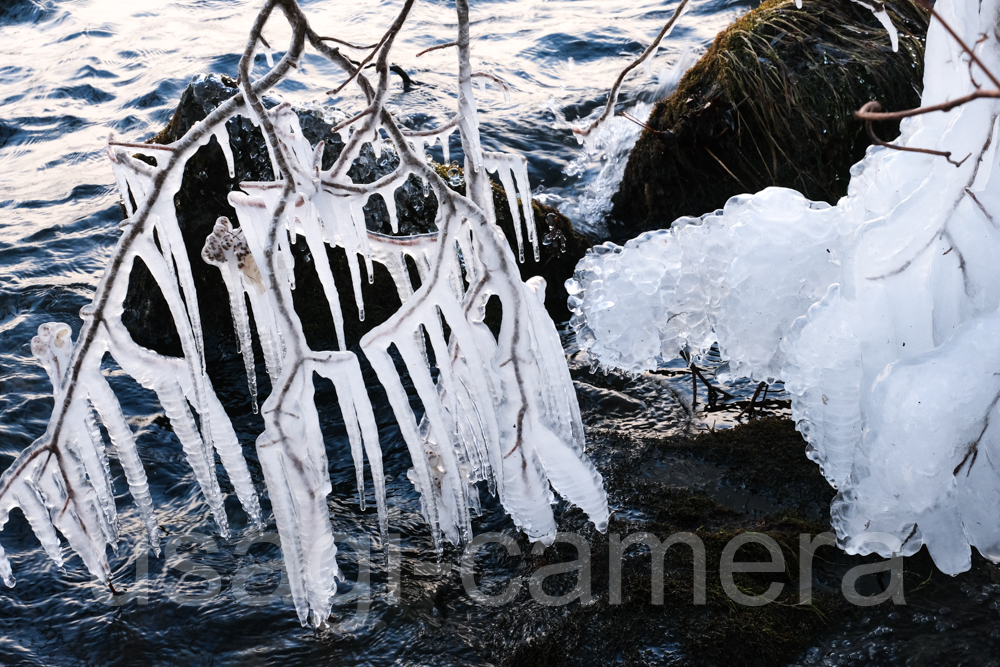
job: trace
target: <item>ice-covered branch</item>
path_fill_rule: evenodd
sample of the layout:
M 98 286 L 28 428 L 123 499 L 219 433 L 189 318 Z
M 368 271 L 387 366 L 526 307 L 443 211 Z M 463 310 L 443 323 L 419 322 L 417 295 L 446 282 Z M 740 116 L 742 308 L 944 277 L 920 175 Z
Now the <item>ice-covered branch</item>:
M 604 364 L 636 370 L 652 367 L 685 348 L 696 356 L 716 341 L 732 375 L 764 380 L 780 377 L 791 395 L 793 416 L 808 445 L 808 453 L 838 492 L 830 511 L 841 546 L 852 553 L 913 554 L 925 544 L 940 570 L 953 574 L 970 568 L 972 545 L 992 561 L 1000 560 L 1000 473 L 997 336 L 1000 331 L 1000 227 L 1000 152 L 1000 100 L 990 94 L 967 104 L 979 87 L 967 72 L 968 45 L 984 34 L 975 63 L 985 72 L 1000 71 L 1000 44 L 995 30 L 998 0 L 940 0 L 928 32 L 922 109 L 949 113 L 907 113 L 897 145 L 970 156 L 957 167 L 924 150 L 901 152 L 875 145 L 853 169 L 847 195 L 834 206 L 809 201 L 793 191 L 776 188 L 732 198 L 721 211 L 673 222 L 669 230 L 648 233 L 623 245 L 598 247 L 581 262 L 569 289 L 579 343 Z
M 946 112 L 978 99 L 991 98 L 1000 98 L 1000 81 L 978 56 L 937 11 L 926 0 L 913 0 L 918 4 L 928 10 L 931 14 L 955 41 L 969 58 L 969 77 L 975 88 L 972 92 L 944 102 L 922 106 L 918 108 L 893 112 L 883 112 L 879 103 L 873 100 L 865 104 L 853 115 L 865 123 L 866 131 L 874 144 L 899 151 L 921 153 L 945 157 L 948 162 L 958 167 L 969 157 L 971 153 L 957 163 L 951 157 L 951 151 L 936 150 L 911 146 L 903 146 L 883 141 L 875 133 L 871 123 L 875 121 L 896 121 L 933 112 Z M 972 64 L 977 65 L 987 76 L 994 85 L 994 89 L 983 89 L 972 77 Z M 875 8 L 859 2 L 868 8 L 878 15 Z M 883 7 L 880 14 L 886 14 Z
M 117 539 L 118 529 L 103 440 L 93 415 L 105 425 L 155 549 L 158 537 L 157 521 L 132 432 L 99 366 L 106 351 L 141 385 L 156 393 L 222 535 L 230 534 L 223 493 L 213 470 L 217 453 L 251 522 L 262 525 L 256 492 L 231 423 L 207 375 L 198 299 L 174 205 L 187 161 L 215 136 L 235 174 L 226 121 L 240 113 L 262 130 L 276 181 L 243 183 L 228 196 L 239 225 L 220 217 L 201 249 L 201 258 L 218 268 L 227 291 L 254 409 L 258 406 L 252 330 L 257 332 L 272 390 L 259 408 L 266 426 L 255 447 L 275 516 L 296 609 L 301 622 L 321 626 L 328 616 L 338 573 L 327 497 L 332 489 L 314 392 L 314 372 L 333 381 L 350 443 L 362 508 L 365 503 L 364 458 L 368 460 L 381 530 L 387 531 L 385 484 L 376 423 L 357 356 L 346 348 L 339 290 L 327 251 L 337 245 L 345 251 L 359 319 L 364 319 L 361 261 L 370 283 L 376 262 L 388 270 L 404 306 L 361 339 L 362 347 L 386 390 L 413 461 L 413 479 L 435 541 L 468 539 L 480 481 L 497 495 L 514 520 L 533 540 L 555 539 L 551 487 L 582 508 L 602 530 L 609 515 L 600 476 L 585 455 L 579 410 L 556 330 L 543 307 L 544 281 L 521 282 L 516 260 L 496 224 L 488 171 L 496 172 L 505 189 L 521 247 L 520 216 L 538 257 L 525 158 L 482 151 L 471 81 L 468 5 L 458 0 L 458 107 L 456 116 L 430 134 L 403 130 L 385 107 L 389 86 L 389 52 L 414 3 L 408 0 L 371 54 L 378 79 L 373 86 L 363 71 L 313 30 L 295 0 L 268 0 L 253 22 L 239 66 L 238 93 L 177 141 L 166 147 L 109 140 L 108 155 L 129 216 L 92 303 L 81 312 L 83 327 L 74 346 L 66 324 L 44 325 L 32 348 L 52 377 L 56 402 L 49 428 L 0 478 L 0 526 L 13 506 L 21 507 L 49 555 L 60 560 L 58 529 L 99 580 L 109 581 L 106 547 Z M 355 129 L 330 169 L 321 170 L 325 144 L 309 145 L 289 104 L 265 108 L 261 96 L 296 67 L 308 43 L 362 89 L 368 106 L 347 123 Z M 166 301 L 181 343 L 182 357 L 164 357 L 135 343 L 120 319 L 134 261 L 145 264 Z M 374 234 L 365 227 L 363 206 L 377 193 L 388 205 L 395 234 L 394 191 L 415 175 L 438 200 L 437 234 L 403 237 Z M 334 323 L 338 350 L 311 349 L 293 305 L 295 278 L 291 245 L 296 236 L 306 240 Z M 466 154 L 467 198 L 454 192 L 426 161 L 422 142 L 446 137 L 457 128 Z M 271 51 L 262 33 L 277 8 L 293 29 L 287 52 L 257 81 L 250 77 L 258 44 Z M 398 168 L 371 184 L 355 184 L 346 174 L 366 143 L 380 151 L 387 140 L 400 158 Z M 484 323 L 486 301 L 496 294 L 503 312 L 498 341 Z M 405 375 L 411 379 L 426 412 L 415 415 L 404 387 Z M 0 577 L 13 584 L 9 563 L 0 551 Z M 415 266 L 420 285 L 411 284 L 410 265 Z M 125 150 L 153 158 L 152 165 Z

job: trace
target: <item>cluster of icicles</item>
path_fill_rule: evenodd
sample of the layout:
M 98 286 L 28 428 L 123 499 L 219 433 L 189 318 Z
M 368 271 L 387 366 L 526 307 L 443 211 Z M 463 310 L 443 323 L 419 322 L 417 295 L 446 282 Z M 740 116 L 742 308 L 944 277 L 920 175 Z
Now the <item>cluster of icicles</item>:
M 568 283 L 578 340 L 602 363 L 639 372 L 686 349 L 697 355 L 717 342 L 732 375 L 762 380 L 783 379 L 792 399 L 793 417 L 829 482 L 839 490 L 831 509 L 840 544 L 851 553 L 913 554 L 924 544 L 942 572 L 955 574 L 971 567 L 971 547 L 1000 562 L 1000 310 L 1000 101 L 983 98 L 945 113 L 932 113 L 903 120 L 899 145 L 950 151 L 953 159 L 874 146 L 853 170 L 848 193 L 836 206 L 810 202 L 794 191 L 776 188 L 732 198 L 724 209 L 701 217 L 677 220 L 667 231 L 650 232 L 623 245 L 598 247 L 579 263 L 575 279 Z M 935 19 L 928 35 L 922 105 L 934 105 L 970 94 L 985 77 Z M 995 33 L 998 0 L 941 0 L 936 8 L 993 72 L 1000 72 L 1000 51 Z
M 256 379 L 250 320 L 254 322 L 274 390 L 261 407 L 267 427 L 257 440 L 257 451 L 280 536 L 283 559 L 300 621 L 319 626 L 328 618 L 338 575 L 327 497 L 331 490 L 326 452 L 314 398 L 313 372 L 332 380 L 350 441 L 363 508 L 365 457 L 368 461 L 381 529 L 387 530 L 385 483 L 377 427 L 356 355 L 346 349 L 339 295 L 325 247 L 339 244 L 346 250 L 354 293 L 363 319 L 361 280 L 373 281 L 373 262 L 387 267 L 404 305 L 393 317 L 364 336 L 360 344 L 385 389 L 412 458 L 411 478 L 436 542 L 443 536 L 454 543 L 471 537 L 471 511 L 479 510 L 478 482 L 485 481 L 518 526 L 532 539 L 550 543 L 555 537 L 552 488 L 585 511 L 602 531 L 609 517 L 601 477 L 585 454 L 579 410 L 558 334 L 543 305 L 544 280 L 520 281 L 514 256 L 495 223 L 495 214 L 448 190 L 424 162 L 423 141 L 446 140 L 454 128 L 444 128 L 440 137 L 414 136 L 406 146 L 395 145 L 402 159 L 397 171 L 363 188 L 320 171 L 323 146 L 309 146 L 290 107 L 281 105 L 267 112 L 281 145 L 267 147 L 291 161 L 295 188 L 282 218 L 276 244 L 268 247 L 268 230 L 287 182 L 244 183 L 230 197 L 239 225 L 221 217 L 203 246 L 202 259 L 218 267 L 229 292 L 231 310 L 256 409 Z M 155 390 L 224 537 L 230 532 L 214 464 L 217 453 L 248 516 L 259 529 L 263 521 L 254 485 L 233 428 L 206 374 L 199 311 L 191 269 L 173 206 L 187 158 L 215 135 L 234 173 L 225 121 L 240 111 L 260 126 L 262 120 L 240 99 L 212 114 L 171 146 L 108 145 L 108 153 L 128 214 L 117 249 L 97 291 L 103 315 L 96 321 L 93 305 L 83 309 L 84 327 L 75 350 L 67 324 L 42 325 L 31 347 L 55 386 L 56 406 L 49 428 L 0 478 L 0 526 L 15 505 L 21 508 L 52 560 L 62 563 L 57 528 L 97 579 L 109 581 L 106 547 L 116 542 L 119 531 L 105 445 L 94 414 L 107 430 L 155 550 L 159 541 L 157 521 L 133 434 L 100 368 L 105 351 L 142 386 Z M 184 357 L 168 358 L 135 344 L 120 320 L 130 270 L 136 258 L 148 266 L 171 310 Z M 308 243 L 335 325 L 339 351 L 308 350 L 297 315 L 279 309 L 290 302 L 294 281 L 290 240 L 297 235 Z M 362 209 L 370 195 L 380 193 L 397 230 L 393 191 L 414 173 L 439 197 L 438 233 L 399 237 L 367 231 Z M 537 259 L 538 247 L 524 157 L 480 152 L 466 168 L 495 171 L 504 186 L 515 221 L 522 218 Z M 483 322 L 486 300 L 496 294 L 504 310 L 498 341 Z M 400 374 L 407 373 L 426 412 L 417 420 Z M 478 138 L 474 110 L 464 110 L 461 130 Z M 359 129 L 379 152 L 382 138 L 377 126 Z M 0 549 L 0 575 L 13 586 L 10 564 Z M 422 283 L 414 290 L 405 258 L 410 257 Z M 359 153 L 362 141 L 351 141 L 346 165 Z M 277 275 L 268 275 L 265 253 L 272 253 Z M 156 159 L 154 167 L 129 154 L 139 152 Z

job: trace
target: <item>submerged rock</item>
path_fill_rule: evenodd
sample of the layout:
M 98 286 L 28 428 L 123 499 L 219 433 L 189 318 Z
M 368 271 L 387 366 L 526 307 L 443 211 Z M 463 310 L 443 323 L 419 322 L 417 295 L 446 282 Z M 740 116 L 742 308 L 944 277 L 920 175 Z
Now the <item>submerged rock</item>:
M 797 10 L 793 0 L 768 0 L 719 34 L 710 49 L 683 78 L 676 92 L 656 105 L 641 136 L 632 151 L 620 189 L 614 197 L 609 230 L 614 241 L 632 238 L 644 230 L 667 227 L 680 216 L 697 216 L 722 207 L 731 196 L 775 186 L 794 188 L 810 199 L 834 203 L 846 193 L 850 167 L 863 156 L 870 139 L 852 113 L 870 100 L 878 100 L 885 109 L 896 110 L 919 106 L 927 12 L 908 1 L 885 2 L 885 8 L 899 32 L 899 52 L 892 52 L 887 32 L 868 9 L 848 0 L 806 2 Z M 898 135 L 898 123 L 879 123 L 874 129 L 887 141 Z
M 186 165 L 181 189 L 175 199 L 178 221 L 185 240 L 199 299 L 209 364 L 237 358 L 238 351 L 225 288 L 218 270 L 201 260 L 201 248 L 219 216 L 238 219 L 226 197 L 244 181 L 273 181 L 272 168 L 261 132 L 246 119 L 237 116 L 227 123 L 235 165 L 235 176 L 230 179 L 224 156 L 215 137 L 197 152 Z M 576 263 L 590 245 L 558 211 L 535 204 L 534 211 L 540 238 L 548 232 L 552 243 L 540 246 L 540 260 L 535 263 L 530 247 L 525 249 L 526 261 L 520 265 L 523 279 L 539 274 L 547 280 L 546 304 L 556 321 L 568 319 L 564 281 L 571 276 Z M 181 356 L 179 341 L 166 303 L 146 266 L 137 266 L 131 275 L 123 320 L 137 342 L 165 354 Z M 340 293 L 348 346 L 355 345 L 363 334 L 392 315 L 400 306 L 395 285 L 384 268 L 376 263 L 374 284 L 361 281 L 366 305 L 365 320 L 359 322 L 344 249 L 327 249 Z M 292 296 L 308 340 L 315 348 L 336 349 L 334 329 L 322 288 L 303 240 L 293 245 L 296 285 Z M 172 143 L 226 99 L 238 94 L 237 82 L 229 77 L 211 75 L 196 78 L 185 90 L 169 123 L 150 143 Z M 413 176 L 394 192 L 401 236 L 433 231 L 438 202 L 432 193 L 425 198 L 421 182 Z M 312 145 L 325 141 L 323 168 L 329 168 L 344 148 L 343 140 L 330 130 L 343 118 L 329 108 L 296 108 L 303 133 Z M 348 173 L 355 183 L 370 183 L 394 170 L 399 160 L 390 149 L 378 156 L 366 145 Z M 374 195 L 365 207 L 366 226 L 372 231 L 391 234 L 387 209 L 380 195 Z M 514 247 L 513 221 L 501 187 L 494 187 L 494 203 L 500 226 Z M 438 166 L 438 170 L 459 192 L 465 188 L 460 169 L 448 175 L 450 167 Z M 263 103 L 270 108 L 280 102 L 266 96 Z

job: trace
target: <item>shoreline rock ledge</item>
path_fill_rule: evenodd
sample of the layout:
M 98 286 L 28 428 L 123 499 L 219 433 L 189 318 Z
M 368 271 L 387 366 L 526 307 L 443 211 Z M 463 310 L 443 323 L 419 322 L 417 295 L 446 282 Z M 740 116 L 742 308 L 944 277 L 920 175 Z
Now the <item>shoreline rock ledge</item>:
M 888 33 L 868 9 L 848 0 L 805 1 L 799 10 L 792 0 L 767 0 L 721 32 L 707 52 L 683 77 L 675 93 L 655 105 L 645 129 L 631 153 L 619 191 L 614 196 L 609 230 L 612 241 L 621 242 L 650 229 L 666 228 L 680 216 L 699 216 L 723 207 L 729 197 L 778 185 L 798 190 L 810 199 L 834 203 L 846 193 L 850 167 L 862 158 L 870 142 L 862 124 L 852 114 L 866 102 L 877 99 L 888 111 L 918 107 L 923 73 L 923 54 L 927 23 L 927 12 L 907 0 L 891 0 L 883 4 L 899 33 L 899 50 L 893 53 Z M 898 136 L 898 123 L 877 123 L 874 129 L 887 142 Z

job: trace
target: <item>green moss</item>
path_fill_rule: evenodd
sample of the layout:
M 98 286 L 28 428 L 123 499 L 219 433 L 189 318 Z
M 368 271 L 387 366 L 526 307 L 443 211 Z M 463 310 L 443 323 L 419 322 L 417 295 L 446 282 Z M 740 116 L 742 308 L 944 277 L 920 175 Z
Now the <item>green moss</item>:
M 845 0 L 806 3 L 798 10 L 792 0 L 768 0 L 722 32 L 699 62 L 683 78 L 676 92 L 655 107 L 645 132 L 634 148 L 612 216 L 628 226 L 665 226 L 681 215 L 699 215 L 721 207 L 730 196 L 775 185 L 797 189 L 811 199 L 834 202 L 846 193 L 849 167 L 862 157 L 869 141 L 852 113 L 873 98 L 892 110 L 918 105 L 927 18 L 923 10 L 908 1 L 886 2 L 886 8 L 900 32 L 899 53 L 892 53 L 887 34 L 867 9 Z M 898 131 L 898 125 L 885 124 L 877 130 L 890 140 Z

